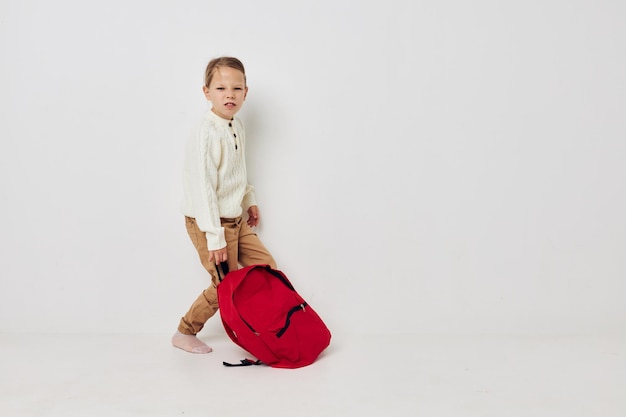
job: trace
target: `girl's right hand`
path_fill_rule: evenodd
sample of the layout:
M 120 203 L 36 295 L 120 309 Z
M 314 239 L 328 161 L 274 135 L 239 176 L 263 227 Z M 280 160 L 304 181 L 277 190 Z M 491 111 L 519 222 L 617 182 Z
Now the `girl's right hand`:
M 228 261 L 227 260 L 227 247 L 226 247 L 216 250 L 209 250 L 209 261 L 214 263 L 217 264 Z

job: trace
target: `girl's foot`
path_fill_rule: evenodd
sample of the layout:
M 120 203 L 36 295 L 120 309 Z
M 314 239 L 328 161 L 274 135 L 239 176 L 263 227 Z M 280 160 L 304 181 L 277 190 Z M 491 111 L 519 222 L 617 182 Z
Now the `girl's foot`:
M 172 345 L 188 352 L 202 354 L 211 352 L 212 348 L 207 345 L 199 339 L 194 335 L 188 335 L 177 332 L 172 336 Z

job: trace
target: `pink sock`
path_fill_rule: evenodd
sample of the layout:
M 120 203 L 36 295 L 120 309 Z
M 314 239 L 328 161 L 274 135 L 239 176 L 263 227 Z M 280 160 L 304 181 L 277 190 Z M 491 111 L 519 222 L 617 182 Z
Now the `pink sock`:
M 188 352 L 195 353 L 208 353 L 212 351 L 212 348 L 207 345 L 199 339 L 194 335 L 188 335 L 177 332 L 172 336 L 172 345 Z

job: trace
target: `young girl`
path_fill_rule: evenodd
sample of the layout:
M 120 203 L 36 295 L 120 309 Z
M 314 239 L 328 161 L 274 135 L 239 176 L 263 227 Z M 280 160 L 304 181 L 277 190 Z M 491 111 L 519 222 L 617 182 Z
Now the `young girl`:
M 230 271 L 238 269 L 238 265 L 267 264 L 276 269 L 275 261 L 251 228 L 259 224 L 259 213 L 255 200 L 253 189 L 247 182 L 245 155 L 245 135 L 243 123 L 235 116 L 242 107 L 248 92 L 244 66 L 238 59 L 231 57 L 222 57 L 211 60 L 206 68 L 203 91 L 207 99 L 212 103 L 212 107 L 203 118 L 198 128 L 187 143 L 184 167 L 184 196 L 181 209 L 186 219 L 187 231 L 204 267 L 212 277 L 212 284 L 202 292 L 179 323 L 178 330 L 171 339 L 174 346 L 193 353 L 207 353 L 213 350 L 196 336 L 208 319 L 214 315 L 218 309 L 217 291 L 218 277 L 215 264 L 226 261 Z M 242 216 L 244 209 L 249 217 L 244 222 Z

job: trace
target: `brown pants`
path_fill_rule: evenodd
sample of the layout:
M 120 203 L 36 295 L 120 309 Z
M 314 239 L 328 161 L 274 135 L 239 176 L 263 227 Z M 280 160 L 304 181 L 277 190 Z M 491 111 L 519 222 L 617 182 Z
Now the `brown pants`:
M 188 311 L 180 321 L 178 329 L 182 334 L 194 335 L 200 332 L 207 320 L 218 311 L 217 288 L 219 281 L 215 264 L 209 260 L 209 253 L 205 233 L 199 229 L 194 218 L 186 217 L 186 225 L 187 231 L 199 255 L 202 264 L 212 277 L 212 284 L 200 294 Z M 230 271 L 238 270 L 239 265 L 244 267 L 256 264 L 266 264 L 276 268 L 275 260 L 261 242 L 256 234 L 241 217 L 233 219 L 222 219 L 221 223 L 224 228 L 227 245 L 228 266 Z

